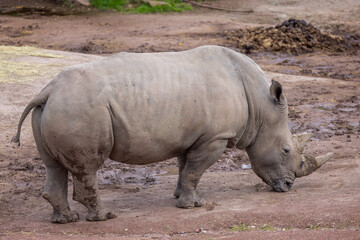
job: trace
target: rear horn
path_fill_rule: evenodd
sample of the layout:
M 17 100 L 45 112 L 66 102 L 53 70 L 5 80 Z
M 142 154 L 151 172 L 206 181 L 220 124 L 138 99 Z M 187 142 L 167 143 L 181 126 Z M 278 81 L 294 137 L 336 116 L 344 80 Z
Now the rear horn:
M 297 134 L 293 135 L 293 142 L 296 149 L 301 153 L 302 153 L 305 147 L 313 135 L 312 133 L 304 133 L 300 134 Z

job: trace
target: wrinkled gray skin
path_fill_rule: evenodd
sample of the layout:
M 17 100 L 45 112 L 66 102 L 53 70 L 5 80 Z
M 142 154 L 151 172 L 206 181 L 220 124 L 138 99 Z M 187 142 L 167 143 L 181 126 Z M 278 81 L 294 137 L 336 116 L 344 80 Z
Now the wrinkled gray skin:
M 183 208 L 201 207 L 206 202 L 196 194 L 196 187 L 204 171 L 218 159 L 226 147 L 236 147 L 247 150 L 255 173 L 277 191 L 287 191 L 296 177 L 309 174 L 322 164 L 314 158 L 302 156 L 301 152 L 305 141 L 302 136 L 296 137 L 294 142 L 287 126 L 287 104 L 280 84 L 274 80 L 271 87 L 260 68 L 250 58 L 226 48 L 214 46 L 204 46 L 192 50 L 176 53 L 121 53 L 101 60 L 72 67 L 63 71 L 40 92 L 29 104 L 24 111 L 19 123 L 18 132 L 13 141 L 19 143 L 21 124 L 33 107 L 32 122 L 33 134 L 40 154 L 46 166 L 47 173 L 43 197 L 50 202 L 54 210 L 52 221 L 62 223 L 79 220 L 78 214 L 70 210 L 67 200 L 67 189 L 68 171 L 72 172 L 74 185 L 73 199 L 83 204 L 89 211 L 86 219 L 91 221 L 104 220 L 116 217 L 113 213 L 104 208 L 99 198 L 96 171 L 107 158 L 129 164 L 146 164 L 160 161 L 175 157 L 179 158 L 179 181 L 174 195 L 178 198 L 176 205 Z

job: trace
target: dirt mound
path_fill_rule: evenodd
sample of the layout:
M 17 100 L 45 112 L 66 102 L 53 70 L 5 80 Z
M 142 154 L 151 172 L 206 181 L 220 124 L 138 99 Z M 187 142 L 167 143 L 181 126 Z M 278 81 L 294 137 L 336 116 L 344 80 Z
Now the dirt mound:
M 85 6 L 76 1 L 72 0 L 63 1 L 59 0 L 0 0 L 0 15 L 26 16 L 29 18 L 38 18 L 41 16 L 48 16 L 57 15 L 61 16 L 79 14 L 89 13 L 99 11 L 96 9 L 91 7 Z
M 266 28 L 262 27 L 250 29 L 240 29 L 235 31 L 229 32 L 228 37 L 232 44 L 248 53 L 253 52 L 267 51 L 276 52 L 285 52 L 295 54 L 307 53 L 316 51 L 333 52 L 356 52 L 356 45 L 344 38 L 340 36 L 322 32 L 311 24 L 303 20 L 290 19 L 274 27 Z

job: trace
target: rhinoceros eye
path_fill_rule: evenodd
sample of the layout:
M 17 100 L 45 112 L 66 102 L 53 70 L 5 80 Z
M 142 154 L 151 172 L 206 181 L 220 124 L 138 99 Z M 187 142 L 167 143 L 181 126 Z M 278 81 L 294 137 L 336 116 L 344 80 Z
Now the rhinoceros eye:
M 290 151 L 290 149 L 285 147 L 286 148 L 283 148 L 284 153 L 288 154 Z

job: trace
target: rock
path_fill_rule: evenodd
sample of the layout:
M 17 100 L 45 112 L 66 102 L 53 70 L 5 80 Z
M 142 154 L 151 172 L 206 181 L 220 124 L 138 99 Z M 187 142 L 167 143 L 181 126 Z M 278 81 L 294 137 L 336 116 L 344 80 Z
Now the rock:
M 244 170 L 251 169 L 251 167 L 252 169 L 251 164 L 242 164 L 241 168 Z
M 266 49 L 270 48 L 272 44 L 272 40 L 270 39 L 266 39 L 263 41 L 263 45 L 265 49 Z
M 88 0 L 76 0 L 76 2 L 80 3 L 82 5 L 86 6 L 90 6 L 90 1 Z
M 171 6 L 169 3 L 160 1 L 153 1 L 147 0 L 143 0 L 144 3 L 148 3 L 149 5 L 153 7 L 162 5 L 166 5 Z

